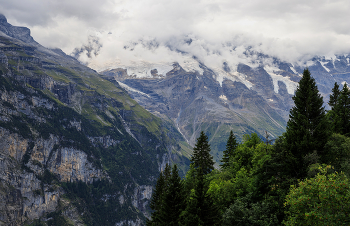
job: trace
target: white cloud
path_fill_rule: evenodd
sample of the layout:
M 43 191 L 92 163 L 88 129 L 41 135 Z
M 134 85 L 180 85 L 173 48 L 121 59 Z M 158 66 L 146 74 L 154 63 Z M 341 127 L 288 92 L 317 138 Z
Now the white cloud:
M 0 0 L 0 10 L 13 25 L 22 25 L 30 28 L 35 39 L 44 46 L 61 48 L 67 53 L 71 53 L 75 47 L 79 47 L 88 40 L 89 35 L 98 36 L 103 46 L 98 56 L 93 59 L 81 59 L 90 61 L 90 65 L 96 68 L 118 61 L 122 65 L 141 60 L 145 60 L 155 63 L 182 60 L 181 54 L 170 50 L 169 47 L 189 53 L 189 58 L 193 55 L 209 66 L 217 67 L 227 60 L 233 68 L 236 62 L 251 63 L 243 53 L 244 48 L 250 46 L 254 50 L 289 61 L 295 61 L 307 55 L 331 55 L 337 53 L 350 53 L 350 28 L 347 23 L 350 19 L 350 0 L 308 0 L 253 0 L 249 1 L 233 0 L 176 0 L 171 1 L 157 0 L 103 0 L 99 1 L 85 0 L 10 0 Z M 153 42 L 160 46 L 149 48 L 143 44 Z M 193 39 L 190 45 L 184 41 Z M 131 48 L 124 49 L 124 45 Z

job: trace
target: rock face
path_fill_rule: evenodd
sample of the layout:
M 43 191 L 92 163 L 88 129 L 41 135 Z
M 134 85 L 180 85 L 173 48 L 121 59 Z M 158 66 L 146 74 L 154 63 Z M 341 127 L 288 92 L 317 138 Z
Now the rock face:
M 184 171 L 188 162 L 188 146 L 171 121 L 158 118 L 144 109 L 131 98 L 123 88 L 104 79 L 94 71 L 82 65 L 73 58 L 66 55 L 60 50 L 52 50 L 42 47 L 31 38 L 29 29 L 11 26 L 4 16 L 0 14 L 0 225 L 29 225 L 33 223 L 41 223 L 53 225 L 142 225 L 149 214 L 148 204 L 152 193 L 152 187 L 165 163 L 177 162 Z
M 228 136 L 230 130 L 234 130 L 235 134 L 240 138 L 246 133 L 256 132 L 262 135 L 266 129 L 271 135 L 278 136 L 283 132 L 285 127 L 289 109 L 291 106 L 291 95 L 287 92 L 284 83 L 281 84 L 280 92 L 275 94 L 272 80 L 263 69 L 254 70 L 249 67 L 240 66 L 241 73 L 245 73 L 253 79 L 256 84 L 253 88 L 249 88 L 242 82 L 226 79 L 220 84 L 215 78 L 215 74 L 210 70 L 203 66 L 203 74 L 196 72 L 187 72 L 176 63 L 173 70 L 167 73 L 167 76 L 161 79 L 146 79 L 123 77 L 122 79 L 117 75 L 111 78 L 111 72 L 106 73 L 110 79 L 119 79 L 118 83 L 128 91 L 131 96 L 147 109 L 153 113 L 162 115 L 171 119 L 190 145 L 194 145 L 199 134 L 203 130 L 206 132 L 210 139 L 214 157 L 218 162 L 221 158 Z
M 194 69 L 187 66 L 186 71 L 179 63 L 174 63 L 172 69 L 158 77 L 153 76 L 158 67 L 165 68 L 165 66 L 147 64 L 143 62 L 128 67 L 109 70 L 102 72 L 106 79 L 118 81 L 119 85 L 126 89 L 131 96 L 140 104 L 152 113 L 160 115 L 173 121 L 179 131 L 191 146 L 195 144 L 201 130 L 205 131 L 209 138 L 215 160 L 219 161 L 222 157 L 222 152 L 225 148 L 229 132 L 231 129 L 240 140 L 245 133 L 257 132 L 261 137 L 265 137 L 265 130 L 269 133 L 270 138 L 275 138 L 283 133 L 289 116 L 289 111 L 293 105 L 292 97 L 300 79 L 305 66 L 294 65 L 262 54 L 255 54 L 252 58 L 256 62 L 254 67 L 241 63 L 233 66 L 224 62 L 221 68 L 210 68 L 198 61 L 192 60 L 194 65 L 198 65 Z M 350 82 L 350 55 L 342 55 L 329 59 L 322 57 L 315 57 L 307 62 L 310 72 L 317 82 L 318 87 L 327 104 L 329 95 L 335 82 L 341 83 Z M 247 50 L 245 55 L 253 54 Z

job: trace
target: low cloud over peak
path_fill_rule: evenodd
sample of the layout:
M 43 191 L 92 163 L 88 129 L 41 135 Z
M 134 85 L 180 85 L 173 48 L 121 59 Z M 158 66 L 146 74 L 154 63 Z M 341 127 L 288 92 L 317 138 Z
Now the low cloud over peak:
M 189 0 L 166 1 L 160 0 L 104 0 L 100 1 L 82 0 L 73 1 L 37 0 L 0 0 L 0 11 L 8 18 L 8 22 L 14 25 L 28 26 L 32 31 L 33 37 L 40 43 L 48 47 L 59 47 L 69 54 L 78 49 L 80 53 L 80 59 L 96 67 L 117 61 L 125 63 L 143 60 L 153 62 L 177 60 L 186 53 L 189 57 L 196 56 L 201 62 L 219 65 L 226 61 L 244 60 L 245 56 L 243 52 L 248 48 L 261 53 L 295 63 L 306 56 L 350 53 L 350 27 L 348 26 L 350 5 L 349 0 L 336 0 L 332 1 L 322 0 L 313 1 L 289 0 L 255 0 L 243 2 L 238 0 L 225 1 L 221 0 L 213 1 L 205 0 L 201 1 Z M 95 47 L 99 49 L 90 50 Z

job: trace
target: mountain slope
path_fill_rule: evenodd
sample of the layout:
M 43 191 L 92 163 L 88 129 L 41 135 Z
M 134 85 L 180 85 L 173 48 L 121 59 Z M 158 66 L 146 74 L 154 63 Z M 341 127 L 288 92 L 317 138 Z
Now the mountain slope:
M 293 64 L 247 49 L 242 56 L 236 57 L 234 46 L 232 52 L 233 63 L 229 63 L 230 58 L 223 62 L 221 67 L 213 66 L 207 66 L 194 56 L 188 60 L 189 53 L 182 53 L 185 60 L 181 63 L 148 63 L 144 61 L 136 62 L 132 65 L 116 65 L 120 68 L 109 69 L 102 72 L 106 79 L 117 81 L 137 102 L 150 111 L 167 117 L 175 123 L 178 129 L 190 145 L 194 145 L 201 129 L 207 133 L 212 147 L 214 158 L 217 162 L 221 159 L 230 130 L 234 131 L 239 140 L 246 133 L 257 132 L 261 137 L 265 137 L 266 131 L 272 139 L 283 133 L 289 116 L 289 111 L 293 105 L 292 97 L 305 67 L 308 67 L 312 75 L 316 80 L 320 91 L 326 104 L 328 101 L 330 92 L 335 82 L 341 83 L 350 82 L 350 55 L 340 55 L 330 58 L 319 56 L 306 61 Z M 244 63 L 236 62 L 239 57 Z M 218 57 L 222 57 L 219 53 Z
M 159 172 L 168 161 L 178 163 L 184 172 L 189 159 L 181 153 L 188 153 L 188 146 L 171 121 L 165 121 L 151 114 L 134 101 L 123 88 L 103 79 L 93 70 L 82 65 L 72 57 L 66 55 L 58 49 L 50 50 L 35 42 L 31 36 L 29 29 L 17 27 L 8 24 L 4 16 L 0 16 L 0 102 L 1 108 L 0 123 L 1 187 L 0 222 L 5 225 L 23 225 L 41 221 L 44 225 L 50 222 L 57 225 L 69 224 L 76 225 L 117 225 L 142 224 L 149 210 L 147 205 L 152 193 L 152 187 Z

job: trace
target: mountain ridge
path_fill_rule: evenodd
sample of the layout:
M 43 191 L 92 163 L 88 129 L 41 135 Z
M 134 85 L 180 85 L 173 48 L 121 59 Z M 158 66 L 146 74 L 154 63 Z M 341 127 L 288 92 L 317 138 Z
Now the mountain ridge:
M 40 45 L 31 38 L 29 29 L 16 27 L 8 24 L 6 18 L 0 17 L 0 84 L 0 132 L 2 136 L 0 152 L 1 183 L 0 222 L 7 225 L 28 225 L 32 223 L 79 225 L 142 225 L 149 213 L 148 203 L 151 197 L 153 186 L 160 170 L 164 168 L 166 163 L 177 162 L 183 174 L 188 166 L 188 155 L 189 147 L 170 121 L 165 121 L 151 114 L 130 98 L 123 88 L 104 79 L 92 69 L 88 68 L 58 49 L 50 50 Z

